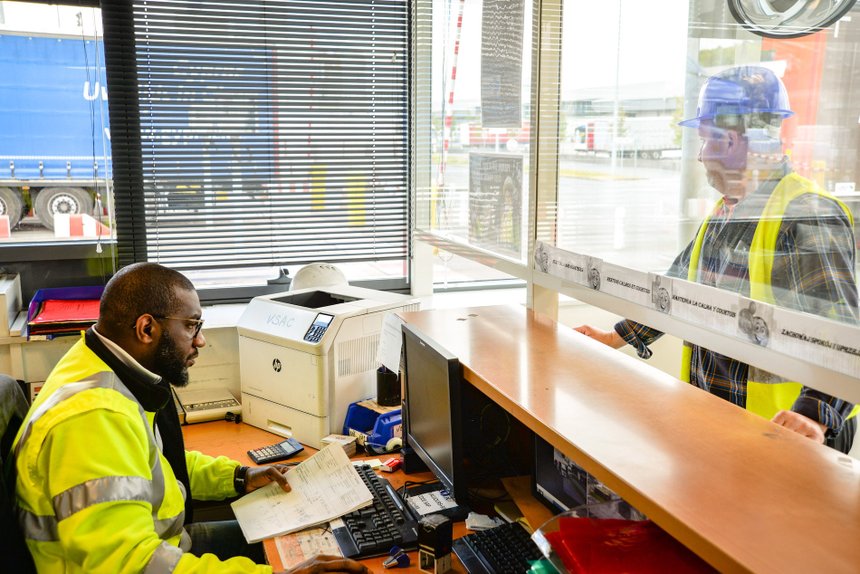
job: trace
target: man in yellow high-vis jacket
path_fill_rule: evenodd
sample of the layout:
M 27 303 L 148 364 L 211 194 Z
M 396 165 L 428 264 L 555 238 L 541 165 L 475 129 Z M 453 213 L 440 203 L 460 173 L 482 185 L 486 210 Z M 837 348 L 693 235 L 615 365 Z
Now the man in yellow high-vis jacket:
M 779 137 L 782 120 L 792 115 L 784 85 L 772 71 L 762 66 L 742 66 L 726 70 L 708 79 L 700 92 L 697 114 L 679 125 L 697 128 L 702 144 L 698 158 L 705 168 L 709 184 L 723 196 L 701 225 L 695 238 L 675 260 L 667 275 L 735 292 L 752 299 L 855 324 L 858 318 L 858 294 L 854 276 L 855 244 L 852 213 L 842 202 L 791 170 Z M 812 439 L 848 453 L 856 431 L 855 405 L 696 345 L 685 343 L 681 377 L 701 388 Z M 634 346 L 641 358 L 651 357 L 649 345 L 663 333 L 629 320 L 622 320 L 610 332 L 583 325 L 576 330 L 613 347 Z M 751 317 L 748 327 L 756 340 L 764 341 L 767 335 Z
M 99 322 L 82 336 L 53 369 L 27 416 L 13 446 L 17 473 L 16 494 L 19 518 L 28 547 L 39 572 L 252 572 L 269 573 L 259 545 L 247 545 L 236 522 L 191 523 L 190 499 L 217 500 L 248 492 L 276 480 L 286 491 L 289 487 L 280 468 L 274 466 L 247 468 L 225 457 L 214 458 L 185 450 L 178 419 L 171 397 L 170 384 L 182 386 L 188 383 L 188 370 L 205 344 L 199 299 L 191 282 L 180 273 L 151 262 L 124 267 L 107 283 L 101 300 Z M 341 558 L 319 556 L 297 566 L 292 572 L 365 572 L 362 564 Z

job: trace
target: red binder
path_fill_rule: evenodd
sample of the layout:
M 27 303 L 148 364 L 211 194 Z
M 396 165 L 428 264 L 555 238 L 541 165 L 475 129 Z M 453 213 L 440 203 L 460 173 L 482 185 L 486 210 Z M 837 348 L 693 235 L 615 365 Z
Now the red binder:
M 661 574 L 670 572 L 676 574 L 714 572 L 713 568 L 649 520 L 639 521 L 628 520 L 561 517 L 558 531 L 547 533 L 546 537 L 554 552 L 562 561 L 568 572 L 579 574 Z

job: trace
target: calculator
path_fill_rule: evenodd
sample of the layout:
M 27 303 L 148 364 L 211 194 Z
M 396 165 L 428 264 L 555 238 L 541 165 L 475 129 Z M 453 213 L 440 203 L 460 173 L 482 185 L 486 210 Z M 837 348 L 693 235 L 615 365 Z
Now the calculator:
M 251 459 L 258 464 L 265 464 L 286 459 L 302 451 L 304 448 L 295 438 L 288 438 L 285 441 L 257 449 L 247 451 Z

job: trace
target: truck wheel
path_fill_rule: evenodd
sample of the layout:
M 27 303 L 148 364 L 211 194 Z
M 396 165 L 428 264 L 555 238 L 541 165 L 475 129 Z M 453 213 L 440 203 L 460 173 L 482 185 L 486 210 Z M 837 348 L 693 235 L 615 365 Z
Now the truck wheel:
M 45 188 L 39 191 L 34 202 L 34 209 L 42 225 L 48 229 L 54 229 L 54 214 L 92 214 L 93 208 L 93 200 L 88 192 L 79 188 Z
M 17 191 L 7 187 L 0 187 L 0 215 L 7 215 L 9 218 L 10 229 L 14 229 L 20 220 L 23 214 L 24 204 L 23 199 Z

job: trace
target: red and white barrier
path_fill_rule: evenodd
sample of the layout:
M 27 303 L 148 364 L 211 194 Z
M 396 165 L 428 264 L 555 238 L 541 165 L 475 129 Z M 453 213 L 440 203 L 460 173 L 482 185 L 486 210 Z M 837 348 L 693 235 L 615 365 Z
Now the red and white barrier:
M 86 214 L 54 214 L 54 234 L 56 238 L 63 238 L 80 237 L 89 238 L 110 237 L 110 228 Z
M 459 0 L 451 67 L 451 71 L 448 88 L 448 96 L 443 108 L 445 113 L 444 117 L 442 151 L 437 180 L 437 184 L 440 188 L 444 188 L 445 184 L 445 178 L 452 126 L 455 83 L 457 75 L 457 65 L 459 53 L 463 19 L 464 6 L 465 0 Z

